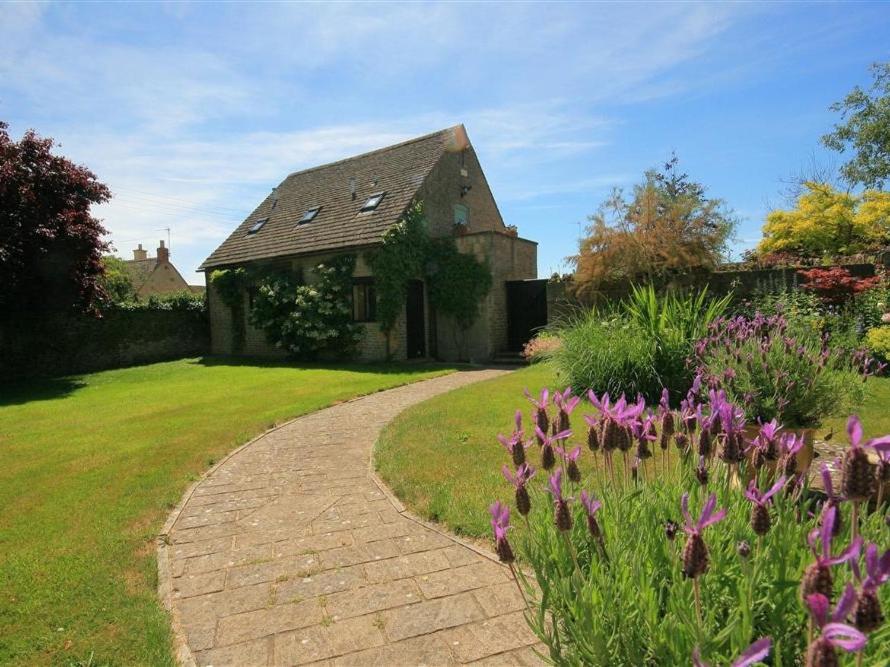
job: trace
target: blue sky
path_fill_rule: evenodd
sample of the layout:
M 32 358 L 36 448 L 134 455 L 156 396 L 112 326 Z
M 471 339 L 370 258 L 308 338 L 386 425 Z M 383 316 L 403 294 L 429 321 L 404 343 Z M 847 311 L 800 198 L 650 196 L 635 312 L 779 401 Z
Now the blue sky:
M 28 127 L 57 139 L 64 154 L 92 168 L 113 189 L 115 200 L 99 209 L 118 251 L 126 257 L 138 241 L 152 249 L 171 227 L 174 261 L 191 283 L 203 280 L 191 272 L 287 173 L 464 122 L 507 222 L 519 226 L 521 235 L 539 241 L 539 273 L 566 270 L 563 258 L 575 251 L 579 227 L 615 186 L 629 187 L 676 150 L 684 170 L 731 206 L 741 218 L 737 249 L 755 244 L 766 211 L 781 203 L 782 182 L 812 161 L 830 163 L 818 140 L 837 119 L 827 108 L 855 85 L 869 83 L 868 64 L 890 58 L 890 3 L 691 4 L 473 3 L 429 4 L 70 4 L 0 3 L 0 115 L 16 138 Z

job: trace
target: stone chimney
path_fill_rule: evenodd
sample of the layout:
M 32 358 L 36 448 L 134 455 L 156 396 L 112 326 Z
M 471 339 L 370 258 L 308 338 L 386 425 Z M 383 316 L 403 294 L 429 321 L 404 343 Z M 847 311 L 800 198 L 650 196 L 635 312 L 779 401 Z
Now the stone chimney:
M 142 248 L 142 244 L 139 244 L 137 249 L 133 249 L 134 260 L 147 260 L 147 251 Z
M 159 246 L 157 250 L 157 264 L 164 264 L 169 263 L 169 249 L 165 247 L 164 241 L 162 239 L 159 243 Z

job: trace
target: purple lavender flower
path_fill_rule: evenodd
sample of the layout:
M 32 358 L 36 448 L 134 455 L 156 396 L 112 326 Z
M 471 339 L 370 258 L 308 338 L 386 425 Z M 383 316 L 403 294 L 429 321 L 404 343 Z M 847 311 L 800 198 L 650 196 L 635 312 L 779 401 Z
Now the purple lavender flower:
M 804 443 L 803 438 L 793 433 L 786 432 L 781 435 L 779 440 L 781 453 L 778 468 L 785 476 L 790 478 L 797 474 L 798 468 L 798 464 L 797 455 L 802 448 Z
M 709 472 L 705 462 L 705 457 L 700 455 L 699 459 L 699 463 L 695 470 L 695 474 L 696 478 L 701 486 L 706 486 L 708 482 L 709 478 Z
M 772 641 L 770 637 L 763 637 L 753 643 L 742 652 L 736 660 L 732 663 L 731 667 L 749 667 L 761 661 L 769 655 L 772 645 Z M 692 655 L 693 667 L 709 667 L 707 663 L 703 662 L 700 656 L 699 650 L 696 648 Z
M 538 440 L 541 444 L 542 466 L 545 470 L 549 470 L 553 468 L 555 464 L 554 447 L 556 443 L 569 438 L 573 433 L 570 431 L 563 431 L 549 435 L 536 426 L 535 430 Z
M 689 493 L 684 493 L 681 500 L 681 508 L 685 520 L 684 529 L 688 537 L 682 555 L 684 575 L 688 578 L 695 578 L 706 572 L 708 568 L 708 553 L 707 548 L 702 538 L 702 533 L 705 528 L 718 522 L 726 516 L 726 511 L 722 509 L 715 512 L 717 499 L 715 494 L 711 494 L 704 505 L 698 521 L 693 521 L 688 505 Z
M 555 392 L 553 395 L 553 404 L 558 408 L 557 423 L 557 429 L 561 431 L 570 429 L 570 415 L 580 402 L 580 398 L 572 395 L 572 391 L 569 386 L 563 393 Z
M 857 558 L 850 561 L 855 576 L 860 585 L 860 590 L 854 614 L 854 625 L 863 632 L 870 633 L 880 628 L 883 623 L 884 619 L 877 592 L 878 588 L 890 579 L 890 550 L 885 551 L 882 555 L 878 556 L 878 548 L 876 544 L 869 544 L 866 548 L 865 553 L 866 575 L 863 579 Z
M 530 446 L 530 442 L 523 442 L 522 415 L 521 411 L 517 410 L 515 414 L 515 428 L 511 436 L 508 438 L 500 434 L 497 435 L 497 439 L 511 455 L 514 465 L 519 466 L 525 462 L 525 450 Z
M 549 418 L 547 410 L 549 403 L 549 391 L 546 387 L 541 390 L 540 396 L 537 400 L 531 396 L 527 388 L 524 393 L 528 400 L 531 402 L 535 409 L 532 420 L 536 427 L 541 431 L 546 433 L 549 427 Z M 541 444 L 539 438 L 539 445 Z
M 637 450 L 637 458 L 641 460 L 653 456 L 647 444 L 656 439 L 655 426 L 655 420 L 654 416 L 650 414 L 644 420 L 635 419 L 630 424 L 631 432 L 638 443 Z
M 556 446 L 554 451 L 562 457 L 566 467 L 566 473 L 570 481 L 577 484 L 581 479 L 581 472 L 577 465 L 577 461 L 581 453 L 581 446 L 576 446 L 571 452 L 567 452 L 562 446 Z
M 587 528 L 595 540 L 602 540 L 603 534 L 596 520 L 596 514 L 604 504 L 585 491 L 581 491 L 581 503 L 587 513 Z
M 769 532 L 771 525 L 771 520 L 768 507 L 771 497 L 783 487 L 787 479 L 783 475 L 767 492 L 763 493 L 756 487 L 756 480 L 752 479 L 745 493 L 746 498 L 752 502 L 752 507 L 750 520 L 752 529 L 757 535 L 764 535 Z
M 833 531 L 837 508 L 832 507 L 826 512 L 820 527 L 813 530 L 808 537 L 808 542 L 816 560 L 806 569 L 801 582 L 801 595 L 805 600 L 810 594 L 819 593 L 830 601 L 833 594 L 833 576 L 831 570 L 831 566 L 857 559 L 861 548 L 862 538 L 856 538 L 839 556 L 832 556 L 831 551 Z
M 528 482 L 536 473 L 535 469 L 531 467 L 528 463 L 524 463 L 517 467 L 515 475 L 511 472 L 509 467 L 504 465 L 502 469 L 504 477 L 515 487 L 515 499 L 518 513 L 523 516 L 527 516 L 531 508 L 530 498 L 526 487 Z
M 830 470 L 827 464 L 822 464 L 820 473 L 823 483 L 823 487 L 827 497 L 825 502 L 823 503 L 820 515 L 820 525 L 824 522 L 826 514 L 830 508 L 839 508 L 842 499 L 835 493 Z M 835 537 L 842 531 L 842 514 L 837 510 L 834 515 L 833 536 Z
M 662 392 L 659 404 L 659 412 L 661 421 L 660 440 L 659 444 L 662 451 L 667 450 L 669 442 L 675 431 L 674 414 L 669 405 L 669 393 L 666 387 Z
M 847 432 L 851 446 L 844 454 L 842 466 L 842 492 L 847 499 L 856 502 L 861 502 L 870 499 L 875 476 L 874 467 L 861 443 L 863 434 L 862 425 L 857 415 L 850 415 L 847 426 Z M 873 441 L 869 441 L 866 446 L 872 445 Z
M 500 561 L 506 563 L 512 563 L 515 559 L 513 552 L 507 539 L 507 530 L 509 529 L 510 517 L 510 512 L 509 507 L 497 501 L 488 508 L 491 515 L 491 524 L 496 544 L 496 550 Z
M 779 457 L 779 435 L 781 427 L 775 418 L 769 422 L 760 425 L 759 431 L 753 442 L 754 446 L 758 448 L 762 453 L 763 458 L 768 461 L 776 461 Z
M 551 476 L 548 483 L 548 489 L 554 498 L 555 514 L 555 524 L 558 529 L 563 532 L 571 530 L 572 526 L 572 519 L 568 504 L 568 500 L 562 496 L 562 469 L 558 468 Z
M 843 622 L 850 612 L 855 601 L 855 592 L 852 586 L 848 584 L 834 611 L 829 614 L 830 600 L 819 592 L 808 595 L 805 600 L 811 615 L 820 631 L 820 635 L 808 646 L 806 667 L 821 667 L 839 664 L 836 649 L 840 648 L 849 652 L 856 652 L 865 647 L 867 637 L 857 629 Z
M 599 417 L 585 414 L 583 417 L 588 426 L 587 441 L 588 446 L 591 451 L 595 452 L 601 448 L 601 426 Z

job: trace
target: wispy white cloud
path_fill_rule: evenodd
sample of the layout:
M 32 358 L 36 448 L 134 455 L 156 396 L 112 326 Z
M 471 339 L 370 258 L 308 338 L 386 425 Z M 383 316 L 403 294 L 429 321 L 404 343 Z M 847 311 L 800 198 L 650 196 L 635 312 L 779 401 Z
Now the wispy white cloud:
M 143 6 L 79 5 L 0 4 L 0 115 L 12 119 L 14 133 L 32 125 L 62 141 L 64 153 L 90 166 L 115 191 L 115 199 L 98 210 L 116 239 L 154 238 L 160 228 L 170 226 L 189 266 L 196 266 L 269 189 L 291 171 L 351 155 L 464 121 L 499 198 L 521 202 L 609 187 L 620 177 L 606 166 L 584 178 L 566 174 L 566 166 L 607 146 L 621 120 L 617 107 L 676 93 L 695 83 L 677 72 L 678 66 L 700 57 L 750 7 L 734 5 L 652 5 L 286 4 L 201 6 L 182 3 Z

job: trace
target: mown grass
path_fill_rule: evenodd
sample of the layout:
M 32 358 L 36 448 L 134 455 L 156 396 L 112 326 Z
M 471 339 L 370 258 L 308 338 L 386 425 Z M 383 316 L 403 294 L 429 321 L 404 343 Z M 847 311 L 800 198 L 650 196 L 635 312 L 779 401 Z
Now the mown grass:
M 300 366 L 193 359 L 0 388 L 0 623 L 0 664 L 173 664 L 168 619 L 156 597 L 155 535 L 190 481 L 233 448 L 278 422 L 349 398 L 448 372 L 449 368 L 412 365 Z
M 512 490 L 500 473 L 502 465 L 509 462 L 509 457 L 495 438 L 498 433 L 509 434 L 513 429 L 512 416 L 518 408 L 523 411 L 527 427 L 530 404 L 523 394 L 525 388 L 536 394 L 543 387 L 563 387 L 564 383 L 549 364 L 541 363 L 502 377 L 471 385 L 437 397 L 413 407 L 403 413 L 384 430 L 375 450 L 375 464 L 382 477 L 394 492 L 410 509 L 427 518 L 442 522 L 457 533 L 486 538 L 491 534 L 487 506 L 495 499 L 513 505 Z M 890 433 L 890 377 L 869 380 L 868 398 L 859 411 L 868 437 Z M 817 435 L 833 430 L 835 442 L 846 442 L 845 418 L 834 418 L 828 421 Z M 660 452 L 655 446 L 655 456 L 647 464 L 646 474 L 659 474 Z M 540 451 L 534 446 L 528 450 L 530 461 L 537 467 Z M 591 457 L 583 456 L 584 465 L 590 465 Z M 619 458 L 616 473 L 621 474 Z

